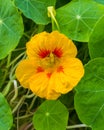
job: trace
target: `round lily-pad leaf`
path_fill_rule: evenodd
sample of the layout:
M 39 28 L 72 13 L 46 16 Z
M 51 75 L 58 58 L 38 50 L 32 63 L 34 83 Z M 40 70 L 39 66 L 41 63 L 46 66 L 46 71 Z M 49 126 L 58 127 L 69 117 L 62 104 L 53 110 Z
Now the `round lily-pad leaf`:
M 11 1 L 12 0 L 0 0 L 0 59 L 5 58 L 17 45 L 23 33 L 23 24 L 21 15 L 19 13 L 16 8 Z
M 41 105 L 34 114 L 33 120 L 34 128 L 37 130 L 66 130 L 66 128 L 68 120 L 68 111 L 64 105 L 59 101 L 49 100 L 46 101 L 42 104 Z
M 104 16 L 102 17 L 101 17 L 94 28 L 94 29 L 91 34 L 88 45 L 89 51 L 89 53 L 91 58 L 104 57 Z
M 44 25 L 49 23 L 50 22 L 50 18 L 48 16 L 47 7 L 50 6 L 55 6 L 56 0 L 15 0 L 15 3 L 17 7 L 21 10 L 26 17 L 31 19 L 38 24 L 42 24 Z
M 59 24 L 60 30 L 61 32 L 65 34 L 70 38 L 73 40 L 84 42 L 88 42 L 90 34 L 93 29 L 94 26 L 97 21 L 104 13 L 104 6 L 100 4 L 98 4 L 98 3 L 91 0 L 73 0 L 64 6 L 56 10 L 57 14 L 56 12 L 56 18 Z
M 7 102 L 3 95 L 0 93 L 0 130 L 10 130 L 10 129 L 13 124 L 13 119 L 11 110 L 8 103 Z
M 87 64 L 85 66 L 85 74 L 84 76 L 76 88 L 75 101 L 75 108 L 79 117 L 80 120 L 84 123 L 91 127 L 92 127 L 93 130 L 103 130 L 104 128 L 104 58 L 96 58 L 92 60 Z

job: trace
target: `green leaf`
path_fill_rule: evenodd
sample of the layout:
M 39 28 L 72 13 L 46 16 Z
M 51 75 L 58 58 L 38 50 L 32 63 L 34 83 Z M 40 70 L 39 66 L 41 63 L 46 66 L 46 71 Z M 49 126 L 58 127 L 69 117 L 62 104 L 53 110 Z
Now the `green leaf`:
M 34 115 L 33 120 L 34 128 L 37 130 L 66 130 L 66 127 L 68 119 L 68 112 L 65 106 L 59 101 L 56 101 L 48 100 L 44 102 L 37 110 Z
M 64 6 L 58 9 L 57 8 L 56 18 L 59 24 L 61 32 L 63 33 L 73 40 L 85 42 L 88 42 L 90 34 L 96 22 L 104 13 L 104 6 L 97 3 L 91 0 L 72 0 L 74 1 L 70 2 Z
M 11 127 L 13 123 L 13 119 L 11 110 L 9 106 L 9 105 L 3 95 L 0 93 L 0 130 L 10 130 Z
M 104 4 L 104 0 L 95 0 L 95 1 L 100 3 L 103 4 Z
M 17 45 L 22 35 L 23 31 L 23 24 L 22 19 L 16 8 L 10 0 L 0 0 L 0 59 L 5 58 Z
M 84 76 L 76 88 L 75 101 L 75 108 L 76 110 L 80 120 L 84 123 L 90 126 L 94 130 L 103 130 L 104 128 L 104 58 L 96 58 L 92 60 L 87 64 L 85 66 L 85 74 Z
M 56 0 L 15 0 L 15 3 L 17 7 L 21 10 L 26 17 L 31 19 L 38 24 L 44 24 L 44 25 L 49 23 L 50 22 L 50 18 L 48 18 L 48 14 L 47 9 L 48 6 L 55 6 Z
M 89 49 L 90 57 L 93 58 L 100 57 L 104 57 L 104 16 L 100 18 L 95 27 L 90 37 L 88 45 Z

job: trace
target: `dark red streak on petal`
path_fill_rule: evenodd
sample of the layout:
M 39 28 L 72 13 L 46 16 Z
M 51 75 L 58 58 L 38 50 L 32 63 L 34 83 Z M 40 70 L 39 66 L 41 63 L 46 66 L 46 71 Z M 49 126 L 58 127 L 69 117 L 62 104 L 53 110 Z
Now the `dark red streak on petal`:
M 62 57 L 62 55 L 63 53 L 61 48 L 55 48 L 53 52 L 53 54 L 55 54 L 58 58 Z
M 43 68 L 39 66 L 37 69 L 37 73 L 42 72 L 44 72 L 44 69 Z
M 40 58 L 44 58 L 50 54 L 50 51 L 48 50 L 40 50 L 38 54 L 40 57 Z
M 50 78 L 52 74 L 53 73 L 47 73 L 47 77 Z
M 57 72 L 64 72 L 63 68 L 64 67 L 60 66 L 57 68 Z

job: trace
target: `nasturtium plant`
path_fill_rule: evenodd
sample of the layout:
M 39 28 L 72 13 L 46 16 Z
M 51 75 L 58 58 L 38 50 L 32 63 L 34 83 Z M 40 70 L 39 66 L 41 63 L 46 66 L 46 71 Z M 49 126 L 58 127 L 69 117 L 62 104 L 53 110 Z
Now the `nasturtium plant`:
M 45 25 L 49 23 L 50 21 L 50 19 L 47 14 L 48 14 L 47 11 L 47 7 L 50 6 L 55 6 L 56 0 L 15 0 L 15 3 L 17 7 L 21 10 L 26 17 L 31 19 L 38 24 L 42 24 Z
M 22 18 L 20 14 L 14 5 L 13 2 L 12 2 L 9 0 L 0 0 L 0 59 L 5 58 L 17 45 L 23 33 L 23 25 Z
M 39 130 L 76 130 L 78 127 L 78 130 L 104 130 L 104 44 L 104 0 L 0 0 L 0 130 Z
M 39 107 L 34 114 L 33 120 L 34 128 L 36 128 L 36 130 L 66 130 L 66 128 L 68 121 L 67 123 L 68 119 L 68 110 L 66 108 L 60 101 L 56 100 L 48 100 L 46 101 L 39 106 Z
M 13 119 L 11 110 L 9 105 L 3 95 L 0 93 L 0 130 L 10 130 L 10 129 L 13 124 Z
M 77 86 L 76 88 L 75 101 L 75 108 L 79 117 L 80 120 L 84 123 L 91 127 L 92 127 L 93 130 L 103 130 L 104 128 L 104 58 L 95 58 L 85 65 L 85 75 L 81 81 Z
M 94 26 L 97 21 L 104 13 L 104 6 L 97 3 L 92 0 L 74 0 L 70 2 L 64 6 L 58 9 L 57 8 L 56 18 L 59 24 L 60 30 L 62 32 L 68 36 L 70 38 L 77 41 L 88 42 L 90 34 L 93 29 Z
M 92 30 L 91 36 L 90 36 L 88 45 L 89 49 L 90 57 L 93 58 L 100 57 L 104 57 L 104 16 L 102 17 L 101 17 L 95 26 L 93 32 Z

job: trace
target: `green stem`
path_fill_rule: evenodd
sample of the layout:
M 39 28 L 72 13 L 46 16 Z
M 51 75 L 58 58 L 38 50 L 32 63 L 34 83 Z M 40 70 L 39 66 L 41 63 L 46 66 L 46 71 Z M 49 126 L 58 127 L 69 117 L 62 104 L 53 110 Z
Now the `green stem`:
M 33 116 L 34 113 L 30 113 L 32 114 L 26 114 L 28 115 L 21 116 L 15 119 L 25 119 L 31 116 Z
M 55 27 L 55 24 L 56 24 L 57 29 L 60 30 L 59 25 L 55 17 L 56 16 L 56 12 L 53 6 L 48 6 L 47 9 L 48 10 L 48 17 L 50 17 L 52 22 L 52 30 L 54 30 Z M 55 24 L 54 23 L 55 23 Z
M 18 65 L 18 64 L 18 63 L 14 65 L 16 66 L 11 67 L 10 74 L 9 73 L 9 78 L 12 79 L 16 78 L 15 74 L 14 73 L 14 72 Z M 26 55 L 24 55 L 21 60 L 26 58 Z M 13 76 L 13 74 L 14 74 L 14 75 Z
M 24 96 L 27 98 L 32 98 L 34 95 L 34 93 L 33 93 L 29 95 Z
M 8 55 L 7 66 L 10 64 L 11 56 L 12 53 L 11 53 Z
M 79 124 L 77 125 L 67 126 L 66 129 L 73 129 L 77 128 L 88 127 L 87 125 L 83 124 Z
M 57 27 L 58 30 L 60 30 L 58 23 L 54 15 L 53 14 L 52 12 L 51 15 L 52 16 L 51 19 L 53 22 L 51 23 L 55 23 Z M 51 25 L 54 26 L 54 25 L 55 24 Z
M 8 55 L 6 68 L 3 78 L 1 83 L 1 87 L 3 85 L 7 77 L 8 73 L 8 69 L 7 68 L 9 67 L 7 67 L 10 63 L 11 57 L 11 53 Z
M 13 80 L 14 86 L 14 95 L 10 101 L 11 104 L 15 99 L 16 99 L 18 95 L 18 91 L 17 82 L 16 80 Z
M 12 113 L 16 112 L 19 107 L 23 102 L 26 98 L 30 98 L 34 96 L 34 94 L 28 95 L 28 91 L 27 94 L 22 96 L 22 97 L 19 101 L 17 105 L 16 105 L 12 111 Z
M 25 50 L 27 48 L 24 47 L 22 48 L 18 48 L 14 50 L 13 51 L 13 52 L 18 51 Z
M 27 33 L 23 33 L 25 34 L 23 35 L 29 39 L 31 38 Z
M 32 101 L 29 108 L 28 107 L 28 111 L 30 111 L 34 104 L 36 100 L 37 96 L 35 96 Z
M 2 93 L 5 97 L 8 93 L 10 89 L 12 84 L 12 80 L 10 80 L 7 85 L 4 89 Z
M 54 21 L 51 17 L 52 27 L 52 31 L 55 30 Z
M 12 113 L 15 113 L 19 107 L 25 99 L 25 96 L 23 95 L 16 106 L 14 108 L 12 111 Z
M 24 52 L 22 53 L 17 57 L 9 64 L 7 65 L 7 69 L 8 68 L 14 63 L 21 57 L 26 53 Z
M 16 64 L 13 68 L 12 67 L 10 71 L 9 78 L 10 80 L 13 79 L 17 78 L 16 77 L 14 72 L 18 64 Z

